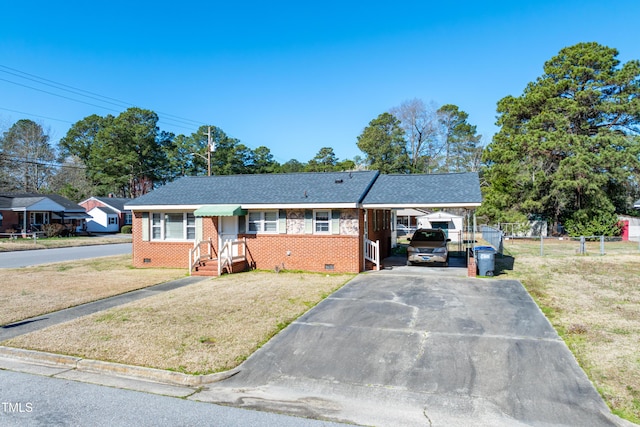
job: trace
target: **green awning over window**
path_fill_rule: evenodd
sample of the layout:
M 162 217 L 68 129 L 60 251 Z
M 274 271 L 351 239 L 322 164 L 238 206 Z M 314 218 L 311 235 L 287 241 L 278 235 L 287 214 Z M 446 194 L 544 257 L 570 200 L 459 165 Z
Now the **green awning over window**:
M 207 217 L 230 216 L 239 216 L 247 214 L 247 210 L 243 209 L 238 205 L 204 205 L 194 211 L 194 216 L 199 217 Z

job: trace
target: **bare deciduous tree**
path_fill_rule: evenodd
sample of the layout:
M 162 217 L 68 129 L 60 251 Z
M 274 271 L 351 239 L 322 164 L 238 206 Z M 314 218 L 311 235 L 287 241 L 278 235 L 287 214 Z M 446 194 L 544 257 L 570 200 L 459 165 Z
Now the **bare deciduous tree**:
M 2 136 L 0 143 L 5 160 L 4 174 L 13 184 L 11 190 L 30 192 L 38 192 L 45 189 L 52 172 L 51 162 L 55 161 L 55 153 L 49 142 L 49 136 L 40 125 L 30 120 L 22 119 L 15 123 Z
M 411 168 L 413 172 L 424 172 L 429 173 L 434 171 L 437 167 L 439 155 L 443 148 L 438 136 L 437 106 L 432 101 L 428 106 L 420 99 L 415 98 L 404 102 L 399 106 L 393 108 L 389 111 L 401 121 L 401 126 L 404 131 L 407 144 L 407 150 L 410 156 Z

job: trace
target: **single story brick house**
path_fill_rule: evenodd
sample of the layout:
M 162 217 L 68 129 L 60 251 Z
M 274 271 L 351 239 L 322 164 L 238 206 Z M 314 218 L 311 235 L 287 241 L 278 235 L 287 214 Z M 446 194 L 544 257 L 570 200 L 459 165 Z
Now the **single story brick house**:
M 64 224 L 69 228 L 77 229 L 82 227 L 85 220 L 90 218 L 83 207 L 61 196 L 53 194 L 21 193 L 0 193 L 0 233 L 15 232 L 23 232 L 28 233 L 40 230 L 41 226 L 45 224 L 56 223 Z
M 407 207 L 433 208 L 438 207 L 457 207 L 473 209 L 482 203 L 477 173 L 434 175 L 383 175 L 376 171 L 303 173 L 196 177 L 184 177 L 131 201 L 124 206 L 133 212 L 133 264 L 137 267 L 186 267 L 192 272 L 204 270 L 206 265 L 217 264 L 217 275 L 225 268 L 229 271 L 246 268 L 303 270 L 307 271 L 360 272 L 375 266 L 390 253 L 393 221 L 393 209 Z
M 132 214 L 129 209 L 125 209 L 124 205 L 132 200 L 131 198 L 118 198 L 111 196 L 107 197 L 91 197 L 80 202 L 79 205 L 85 208 L 87 212 L 92 218 L 87 220 L 87 231 L 99 233 L 101 232 L 114 233 L 119 232 L 123 225 L 132 225 Z

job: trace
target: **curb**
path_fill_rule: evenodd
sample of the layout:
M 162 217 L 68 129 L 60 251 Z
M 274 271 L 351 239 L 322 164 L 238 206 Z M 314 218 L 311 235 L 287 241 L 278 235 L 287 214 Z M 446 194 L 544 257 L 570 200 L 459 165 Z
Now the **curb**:
M 105 374 L 134 379 L 138 379 L 173 385 L 196 387 L 221 381 L 236 375 L 240 371 L 239 367 L 227 371 L 204 375 L 192 375 L 159 369 L 115 363 L 57 354 L 10 347 L 0 346 L 0 357 L 16 359 L 30 363 L 61 367 L 88 373 Z

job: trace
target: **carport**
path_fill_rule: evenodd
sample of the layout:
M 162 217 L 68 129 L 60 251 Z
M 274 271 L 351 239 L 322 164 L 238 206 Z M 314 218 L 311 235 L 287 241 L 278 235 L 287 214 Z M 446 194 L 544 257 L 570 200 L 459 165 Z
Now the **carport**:
M 466 266 L 468 254 L 468 249 L 476 240 L 476 231 L 475 210 L 481 205 L 482 197 L 480 190 L 479 178 L 476 172 L 464 173 L 399 175 L 401 174 L 380 175 L 363 201 L 363 209 L 382 209 L 395 211 L 399 209 L 416 209 L 432 211 L 449 209 L 463 212 L 463 232 L 452 255 L 463 258 Z M 394 213 L 392 217 L 392 227 L 394 232 L 396 222 Z

